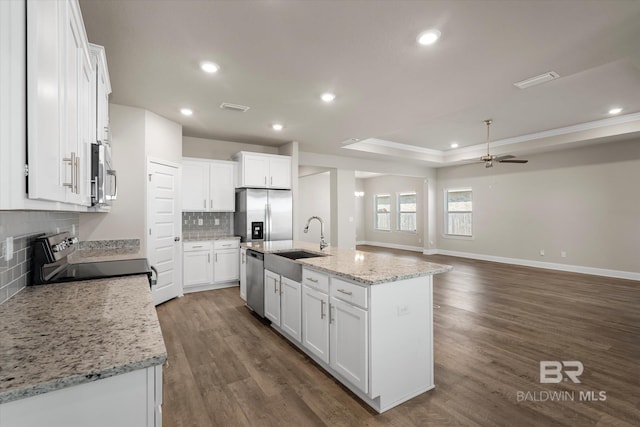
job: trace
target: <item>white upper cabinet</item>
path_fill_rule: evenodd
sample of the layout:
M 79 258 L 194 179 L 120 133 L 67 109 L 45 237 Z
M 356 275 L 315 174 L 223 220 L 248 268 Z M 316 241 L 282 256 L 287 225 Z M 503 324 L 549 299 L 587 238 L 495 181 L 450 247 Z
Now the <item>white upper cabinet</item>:
M 244 188 L 266 188 L 291 189 L 291 158 L 288 156 L 246 152 L 239 152 L 232 157 L 238 162 L 238 176 L 237 187 Z
M 28 1 L 27 6 L 27 138 L 29 171 L 28 180 L 28 198 L 62 202 L 80 205 L 88 205 L 90 201 L 86 170 L 89 159 L 90 127 L 91 77 L 92 71 L 87 38 L 78 3 L 74 0 L 48 1 Z
M 235 211 L 235 188 L 234 184 L 235 166 L 234 162 L 224 161 L 212 161 L 197 159 L 183 158 L 183 200 L 182 211 L 194 211 L 231 212 Z
M 104 47 L 97 45 L 89 44 L 89 47 L 93 69 L 92 82 L 92 108 L 91 127 L 94 133 L 92 139 L 94 142 L 107 143 L 111 142 L 109 119 L 109 96 L 111 92 L 111 88 L 110 81 L 106 59 L 106 55 Z

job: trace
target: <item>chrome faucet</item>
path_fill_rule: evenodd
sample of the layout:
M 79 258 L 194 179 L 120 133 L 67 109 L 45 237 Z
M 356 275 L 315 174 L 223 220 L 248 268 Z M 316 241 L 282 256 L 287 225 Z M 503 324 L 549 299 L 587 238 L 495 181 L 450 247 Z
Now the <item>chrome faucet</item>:
M 308 233 L 309 229 L 310 222 L 314 219 L 317 219 L 320 223 L 321 228 L 320 233 L 320 250 L 322 250 L 328 246 L 329 246 L 327 242 L 324 239 L 324 224 L 322 219 L 318 216 L 313 216 L 308 219 L 305 229 L 304 227 L 304 233 Z

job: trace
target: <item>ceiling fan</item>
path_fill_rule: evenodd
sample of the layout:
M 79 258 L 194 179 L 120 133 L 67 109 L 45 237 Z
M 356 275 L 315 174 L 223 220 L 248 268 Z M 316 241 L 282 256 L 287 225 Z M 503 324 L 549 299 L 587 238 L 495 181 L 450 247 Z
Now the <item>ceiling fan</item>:
M 516 159 L 514 155 L 504 155 L 498 156 L 490 154 L 490 126 L 492 123 L 492 119 L 488 119 L 483 121 L 487 126 L 487 154 L 481 157 L 480 156 L 480 161 L 485 161 L 485 167 L 488 168 L 493 167 L 493 162 L 496 161 L 502 163 L 519 163 L 523 164 L 528 162 L 528 160 L 520 159 Z

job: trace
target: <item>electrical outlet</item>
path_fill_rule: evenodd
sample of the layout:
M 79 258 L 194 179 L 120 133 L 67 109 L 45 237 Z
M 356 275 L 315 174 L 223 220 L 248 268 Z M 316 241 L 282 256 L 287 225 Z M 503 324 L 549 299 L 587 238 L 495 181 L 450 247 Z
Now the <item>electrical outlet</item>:
M 219 218 L 215 218 L 214 223 L 216 226 L 220 225 L 220 221 Z
M 198 218 L 198 225 L 202 226 L 203 224 L 203 220 L 202 218 Z
M 72 224 L 72 233 L 71 231 L 72 236 L 75 236 L 76 234 L 76 228 L 75 224 Z
M 566 258 L 567 256 L 567 252 L 565 251 L 561 251 L 560 255 L 561 255 L 562 258 Z
M 409 313 L 409 309 L 408 305 L 404 305 L 400 306 L 397 306 L 397 315 L 400 316 L 408 315 Z
M 545 251 L 544 249 L 540 249 L 539 254 L 541 255 L 539 256 L 543 256 L 545 255 Z

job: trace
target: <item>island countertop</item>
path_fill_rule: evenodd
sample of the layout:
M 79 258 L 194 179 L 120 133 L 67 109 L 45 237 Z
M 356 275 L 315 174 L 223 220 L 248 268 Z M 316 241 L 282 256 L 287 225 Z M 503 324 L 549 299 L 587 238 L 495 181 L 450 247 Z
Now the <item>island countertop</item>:
M 167 354 L 158 319 L 149 289 L 147 275 L 124 277 L 34 286 L 30 286 L 0 306 L 0 403 L 4 403 L 161 364 L 166 361 Z
M 328 255 L 317 257 L 295 260 L 305 266 L 346 278 L 367 285 L 373 285 L 447 272 L 451 270 L 451 266 L 416 259 L 384 254 L 380 254 L 334 247 L 328 247 L 321 251 L 318 244 L 306 242 L 290 240 L 286 241 L 258 242 L 241 243 L 242 247 L 264 253 L 275 253 L 292 250 L 303 250 Z

